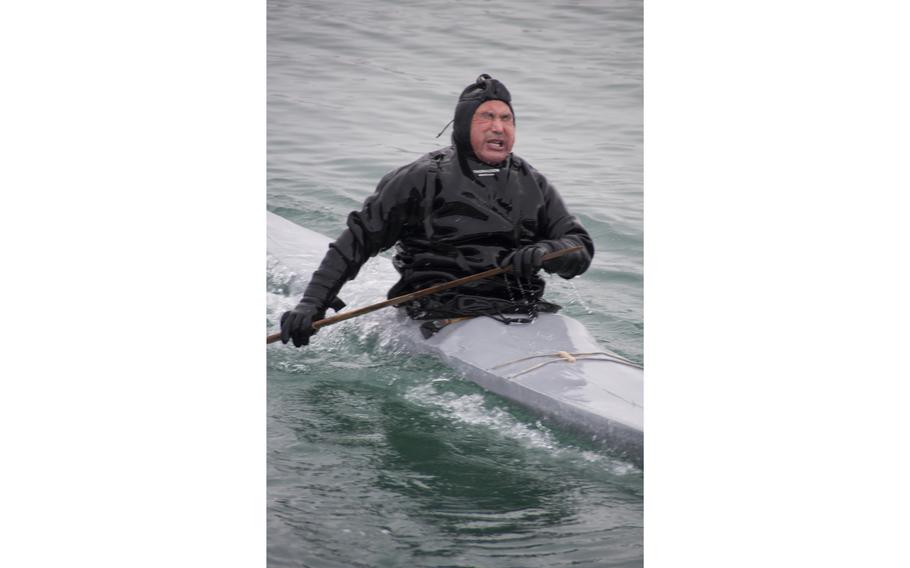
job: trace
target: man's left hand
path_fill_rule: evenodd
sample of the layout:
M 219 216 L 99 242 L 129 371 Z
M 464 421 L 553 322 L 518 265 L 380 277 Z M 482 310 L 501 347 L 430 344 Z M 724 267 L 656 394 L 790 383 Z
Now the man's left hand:
M 512 265 L 512 274 L 521 279 L 528 279 L 537 273 L 543 265 L 543 257 L 550 249 L 542 244 L 538 243 L 520 248 L 506 256 L 500 264 L 504 267 Z
M 556 239 L 543 241 L 520 248 L 506 256 L 501 263 L 503 267 L 511 265 L 513 269 L 513 273 L 516 277 L 526 279 L 534 275 L 542 268 L 551 273 L 555 273 L 564 278 L 570 279 L 586 271 L 591 261 L 591 256 L 585 249 L 567 254 L 551 260 L 544 262 L 543 258 L 546 254 L 575 246 L 577 243 L 570 239 Z

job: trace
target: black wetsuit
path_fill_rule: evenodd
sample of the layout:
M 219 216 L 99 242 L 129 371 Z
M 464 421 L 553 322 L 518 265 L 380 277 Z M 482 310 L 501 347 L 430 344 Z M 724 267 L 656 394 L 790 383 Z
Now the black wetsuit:
M 559 194 L 540 173 L 520 158 L 514 155 L 500 167 L 490 166 L 471 157 L 460 156 L 454 146 L 423 155 L 417 160 L 384 176 L 361 210 L 349 214 L 346 230 L 333 244 L 313 278 L 306 295 L 322 297 L 324 306 L 330 305 L 345 282 L 355 277 L 363 264 L 373 255 L 397 245 L 393 264 L 402 277 L 388 292 L 392 297 L 496 267 L 507 254 L 523 246 L 550 239 L 561 239 L 564 243 L 583 245 L 588 253 L 586 264 L 568 277 L 586 271 L 594 252 L 592 240 L 576 218 L 569 214 Z M 407 307 L 411 317 L 435 317 L 483 312 L 507 312 L 509 305 L 536 303 L 544 292 L 544 281 L 536 275 L 529 280 L 518 281 L 513 277 L 499 276 L 463 286 Z M 485 298 L 494 301 L 493 308 L 484 308 Z

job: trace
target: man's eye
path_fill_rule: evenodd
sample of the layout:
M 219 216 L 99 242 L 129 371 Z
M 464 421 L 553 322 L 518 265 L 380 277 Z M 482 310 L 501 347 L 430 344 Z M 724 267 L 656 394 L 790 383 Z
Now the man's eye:
M 491 112 L 483 112 L 476 115 L 476 120 L 484 122 L 490 122 L 496 119 L 496 115 Z M 512 123 L 512 114 L 504 114 L 499 116 L 500 120 L 505 123 Z

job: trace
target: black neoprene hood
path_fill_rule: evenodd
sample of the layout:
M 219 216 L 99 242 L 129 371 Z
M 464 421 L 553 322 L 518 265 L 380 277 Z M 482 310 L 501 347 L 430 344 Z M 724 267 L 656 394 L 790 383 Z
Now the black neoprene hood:
M 453 126 L 453 141 L 460 152 L 469 155 L 473 155 L 470 139 L 470 132 L 473 116 L 477 108 L 486 101 L 493 100 L 499 100 L 505 102 L 512 112 L 514 121 L 514 111 L 511 104 L 511 96 L 504 84 L 487 74 L 481 74 L 474 83 L 467 86 L 460 95 L 455 111 Z

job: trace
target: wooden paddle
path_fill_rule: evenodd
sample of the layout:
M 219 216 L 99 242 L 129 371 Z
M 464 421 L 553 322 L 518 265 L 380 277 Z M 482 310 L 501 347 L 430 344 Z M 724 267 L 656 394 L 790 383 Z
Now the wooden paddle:
M 387 307 L 418 299 L 449 289 L 469 283 L 512 271 L 512 265 L 502 268 L 494 268 L 469 276 L 465 277 L 373 304 L 334 315 L 317 321 L 312 324 L 313 330 L 330 325 Z M 569 253 L 581 250 L 584 247 L 579 245 L 545 254 L 541 262 L 549 261 Z M 267 345 L 280 340 L 282 332 L 277 332 L 267 336 Z

